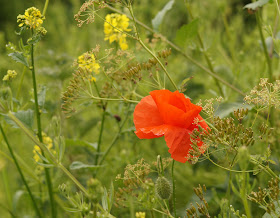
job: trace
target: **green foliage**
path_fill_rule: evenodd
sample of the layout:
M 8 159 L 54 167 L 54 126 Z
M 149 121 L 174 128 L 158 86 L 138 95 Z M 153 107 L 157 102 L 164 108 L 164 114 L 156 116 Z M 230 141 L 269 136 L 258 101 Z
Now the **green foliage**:
M 175 42 L 182 47 L 186 47 L 185 46 L 190 44 L 194 38 L 195 37 L 197 36 L 199 23 L 199 19 L 195 19 L 186 25 L 184 25 L 177 31 L 176 35 Z

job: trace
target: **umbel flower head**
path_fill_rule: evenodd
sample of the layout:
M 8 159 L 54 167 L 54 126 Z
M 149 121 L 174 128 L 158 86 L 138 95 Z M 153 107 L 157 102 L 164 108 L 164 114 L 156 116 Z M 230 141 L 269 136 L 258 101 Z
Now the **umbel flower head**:
M 21 15 L 21 14 L 17 16 L 17 22 L 19 23 L 19 27 L 21 27 L 25 26 L 31 29 L 34 29 L 40 26 L 45 18 L 38 9 L 34 7 L 29 7 L 31 8 L 26 9 L 24 15 Z
M 94 54 L 89 52 L 87 52 L 79 56 L 77 61 L 78 63 L 78 67 L 87 72 L 98 74 L 99 72 L 100 66 L 96 61 Z M 96 78 L 92 76 L 91 75 L 91 80 L 94 81 L 96 81 Z
M 135 108 L 134 113 L 134 122 L 136 130 L 135 133 L 141 139 L 147 139 L 156 138 L 164 136 L 172 158 L 177 161 L 184 163 L 188 160 L 190 156 L 189 151 L 192 150 L 191 134 L 195 129 L 199 129 L 198 125 L 205 130 L 209 127 L 199 114 L 203 107 L 201 107 L 191 103 L 189 99 L 184 96 L 184 94 L 177 92 L 179 91 L 172 92 L 168 90 L 155 90 L 141 100 Z M 204 151 L 202 146 L 203 142 L 199 141 L 197 145 L 202 153 Z
M 116 13 L 111 13 L 113 14 L 108 14 L 105 19 L 104 28 L 105 37 L 105 41 L 108 39 L 110 44 L 115 41 L 119 43 L 120 47 L 122 50 L 126 50 L 128 47 L 128 45 L 126 41 L 126 34 L 123 32 L 128 32 L 132 30 L 130 29 L 128 29 L 129 23 L 129 18 L 125 15 L 118 14 Z

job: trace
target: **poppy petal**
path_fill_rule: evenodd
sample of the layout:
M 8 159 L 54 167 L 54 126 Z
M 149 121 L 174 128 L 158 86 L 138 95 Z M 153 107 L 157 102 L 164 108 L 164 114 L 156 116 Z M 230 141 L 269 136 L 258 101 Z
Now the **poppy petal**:
M 163 136 L 168 130 L 169 126 L 164 124 L 165 125 L 156 126 L 152 127 L 148 127 L 140 128 L 135 132 L 137 136 L 141 139 L 147 139 L 159 137 Z
M 174 160 L 184 163 L 187 161 L 187 156 L 189 152 L 190 149 L 192 149 L 190 145 L 191 144 L 189 132 L 190 133 L 191 131 L 188 130 L 183 128 L 173 126 L 172 128 L 171 126 L 165 134 L 165 140 L 169 148 L 169 152 Z
M 192 104 L 189 99 L 185 98 L 185 96 L 177 91 L 173 93 L 168 90 L 157 90 L 150 92 L 150 93 L 154 100 L 157 105 L 159 113 L 165 123 L 171 125 L 180 127 L 184 128 L 188 128 L 192 123 L 195 117 L 198 115 L 202 108 L 199 106 Z
M 133 119 L 135 126 L 136 130 L 135 134 L 136 133 L 139 138 L 153 138 L 160 137 L 159 135 L 155 135 L 152 131 L 146 131 L 144 132 L 139 129 L 144 128 L 151 127 L 155 128 L 156 126 L 160 126 L 164 124 L 164 123 L 160 115 L 156 104 L 152 97 L 150 95 L 145 97 L 139 102 L 135 108 L 134 113 L 134 119 Z

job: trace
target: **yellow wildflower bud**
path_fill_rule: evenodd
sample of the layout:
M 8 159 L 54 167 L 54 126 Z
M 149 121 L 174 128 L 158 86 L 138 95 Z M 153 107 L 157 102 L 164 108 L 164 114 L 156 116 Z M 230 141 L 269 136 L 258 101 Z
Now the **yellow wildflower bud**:
M 21 15 L 21 14 L 17 16 L 17 22 L 19 23 L 19 27 L 21 27 L 25 26 L 31 29 L 34 29 L 40 26 L 45 18 L 37 8 L 33 7 L 26 9 L 24 15 Z
M 138 218 L 145 218 L 145 214 L 146 216 L 145 212 L 136 212 L 135 217 Z
M 8 81 L 16 77 L 17 75 L 16 71 L 14 70 L 8 70 L 6 75 L 3 77 L 3 81 Z

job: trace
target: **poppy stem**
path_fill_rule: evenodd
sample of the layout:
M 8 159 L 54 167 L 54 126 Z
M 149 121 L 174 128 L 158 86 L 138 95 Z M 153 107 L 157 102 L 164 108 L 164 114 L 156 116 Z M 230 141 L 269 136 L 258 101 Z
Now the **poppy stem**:
M 175 184 L 174 169 L 175 161 L 173 158 L 172 167 L 172 182 L 173 186 L 172 199 L 173 205 L 174 217 L 177 218 L 176 211 L 176 192 L 175 194 L 176 190 Z

